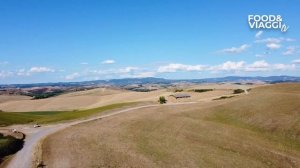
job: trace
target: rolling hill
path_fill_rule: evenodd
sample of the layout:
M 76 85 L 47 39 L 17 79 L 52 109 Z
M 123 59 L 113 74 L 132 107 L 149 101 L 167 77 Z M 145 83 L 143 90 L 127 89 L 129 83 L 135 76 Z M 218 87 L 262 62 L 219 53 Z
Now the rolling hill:
M 48 167 L 60 166 L 69 167 L 133 167 L 137 164 L 141 167 L 300 167 L 300 150 L 299 145 L 300 119 L 300 84 L 276 84 L 252 89 L 249 94 L 228 99 L 185 105 L 154 107 L 123 114 L 100 120 L 74 126 L 56 133 L 45 140 L 42 146 L 43 153 L 40 157 Z

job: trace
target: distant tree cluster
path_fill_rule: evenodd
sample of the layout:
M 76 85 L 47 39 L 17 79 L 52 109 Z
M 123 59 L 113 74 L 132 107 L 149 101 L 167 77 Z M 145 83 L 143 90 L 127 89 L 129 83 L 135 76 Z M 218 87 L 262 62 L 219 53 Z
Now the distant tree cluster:
M 175 92 L 182 92 L 184 90 L 182 89 L 175 89 Z
M 128 90 L 139 92 L 149 92 L 153 91 L 153 89 L 139 88 L 129 88 Z
M 213 91 L 213 89 L 195 89 L 191 91 L 202 93 L 201 92 Z
M 233 92 L 233 94 L 238 94 L 246 92 L 242 89 L 235 89 Z
M 56 96 L 63 93 L 63 91 L 59 90 L 51 92 L 39 93 L 34 93 L 27 96 L 30 96 L 34 98 L 32 99 L 43 99 Z

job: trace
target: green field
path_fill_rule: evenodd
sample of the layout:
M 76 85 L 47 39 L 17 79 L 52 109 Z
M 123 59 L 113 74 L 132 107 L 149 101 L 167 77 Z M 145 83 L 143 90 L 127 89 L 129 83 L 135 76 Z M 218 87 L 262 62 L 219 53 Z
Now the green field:
M 100 107 L 91 109 L 84 110 L 64 111 L 52 111 L 46 112 L 48 111 L 40 112 L 0 112 L 0 126 L 6 126 L 14 124 L 38 123 L 51 123 L 56 122 L 81 118 L 85 117 L 102 112 L 109 110 L 111 110 L 125 107 L 137 104 L 136 102 L 132 102 L 130 103 L 119 103 Z

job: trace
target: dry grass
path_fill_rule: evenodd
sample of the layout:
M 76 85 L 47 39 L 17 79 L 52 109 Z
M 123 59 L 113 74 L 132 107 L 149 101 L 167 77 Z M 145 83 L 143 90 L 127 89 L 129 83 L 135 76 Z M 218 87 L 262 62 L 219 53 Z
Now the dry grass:
M 153 107 L 124 114 L 75 126 L 59 132 L 47 138 L 43 144 L 43 159 L 48 167 L 300 167 L 300 149 L 298 148 L 300 128 L 299 124 L 300 100 L 300 84 L 280 84 L 277 85 L 252 89 L 251 94 L 218 101 L 204 102 L 191 105 Z
M 15 112 L 38 111 L 65 111 L 83 109 L 88 109 L 117 103 L 134 102 L 149 101 L 156 102 L 160 96 L 164 96 L 168 99 L 170 99 L 170 103 L 186 101 L 198 101 L 209 100 L 227 94 L 231 94 L 232 90 L 237 88 L 244 87 L 249 87 L 237 85 L 228 84 L 224 85 L 213 85 L 210 87 L 210 85 L 197 85 L 190 88 L 185 88 L 188 90 L 194 88 L 205 88 L 209 87 L 217 88 L 214 91 L 201 93 L 187 92 L 192 95 L 192 99 L 186 99 L 174 100 L 168 96 L 174 93 L 169 90 L 165 89 L 149 92 L 138 92 L 128 91 L 117 89 L 100 88 L 86 91 L 82 91 L 73 93 L 65 94 L 45 99 L 31 100 L 19 100 L 7 101 L 0 103 L 0 109 L 7 112 Z
M 2 103 L 14 101 L 26 100 L 30 100 L 32 98 L 28 96 L 14 95 L 0 95 L 0 103 Z

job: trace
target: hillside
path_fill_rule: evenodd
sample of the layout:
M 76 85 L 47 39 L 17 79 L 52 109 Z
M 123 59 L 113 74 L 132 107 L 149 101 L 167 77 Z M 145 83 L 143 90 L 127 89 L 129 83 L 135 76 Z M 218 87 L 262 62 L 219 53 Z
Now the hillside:
M 137 164 L 141 167 L 300 167 L 300 158 L 299 137 L 300 127 L 299 122 L 300 114 L 300 84 L 276 84 L 252 89 L 249 94 L 228 99 L 185 105 L 155 107 L 139 110 L 105 119 L 78 125 L 56 133 L 45 140 L 42 147 L 43 153 L 41 157 L 45 164 L 50 167 L 55 167 L 59 166 L 68 167 L 133 167 Z
M 31 97 L 19 95 L 0 95 L 0 103 L 3 103 L 13 101 L 26 100 L 30 100 L 31 98 Z
M 300 77 L 292 76 L 269 76 L 265 77 L 259 76 L 254 77 L 240 76 L 228 76 L 226 77 L 213 78 L 193 79 L 169 79 L 149 77 L 145 78 L 125 78 L 121 79 L 101 80 L 88 81 L 74 82 L 69 82 L 47 83 L 43 83 L 21 84 L 4 84 L 0 83 L 0 88 L 20 88 L 43 87 L 73 87 L 94 86 L 104 85 L 117 86 L 123 86 L 135 84 L 163 84 L 186 83 L 209 83 L 232 82 L 262 82 L 271 83 L 294 82 L 300 82 Z
M 254 89 L 249 96 L 245 96 L 240 98 L 236 101 L 225 104 L 214 109 L 216 111 L 210 119 L 214 121 L 259 132 L 263 134 L 266 133 L 270 135 L 274 133 L 274 136 L 282 137 L 283 142 L 296 148 L 300 149 L 300 121 L 299 123 L 300 115 L 300 84 L 275 84 L 277 85 L 261 87 Z
M 55 97 L 51 97 L 46 99 L 41 99 L 33 100 L 27 99 L 7 101 L 0 103 L 0 109 L 7 112 L 17 112 L 40 111 L 58 111 L 69 110 L 88 109 L 117 103 L 132 102 L 152 102 L 156 103 L 159 96 L 163 96 L 167 97 L 175 93 L 170 89 L 161 89 L 149 92 L 137 92 L 120 89 L 102 88 L 98 88 L 85 91 L 81 91 L 75 92 L 59 95 Z M 255 87 L 255 85 L 246 85 L 224 84 L 202 84 L 200 85 L 193 85 L 184 89 L 187 91 L 190 89 L 199 88 L 212 88 L 216 90 L 212 90 L 214 91 L 199 94 L 199 93 L 188 92 L 192 97 L 191 99 L 183 100 L 170 100 L 170 103 L 174 102 L 183 101 L 196 101 L 207 100 L 224 95 L 231 94 L 233 88 L 244 88 Z M 0 101 L 2 96 L 4 96 L 0 94 Z

